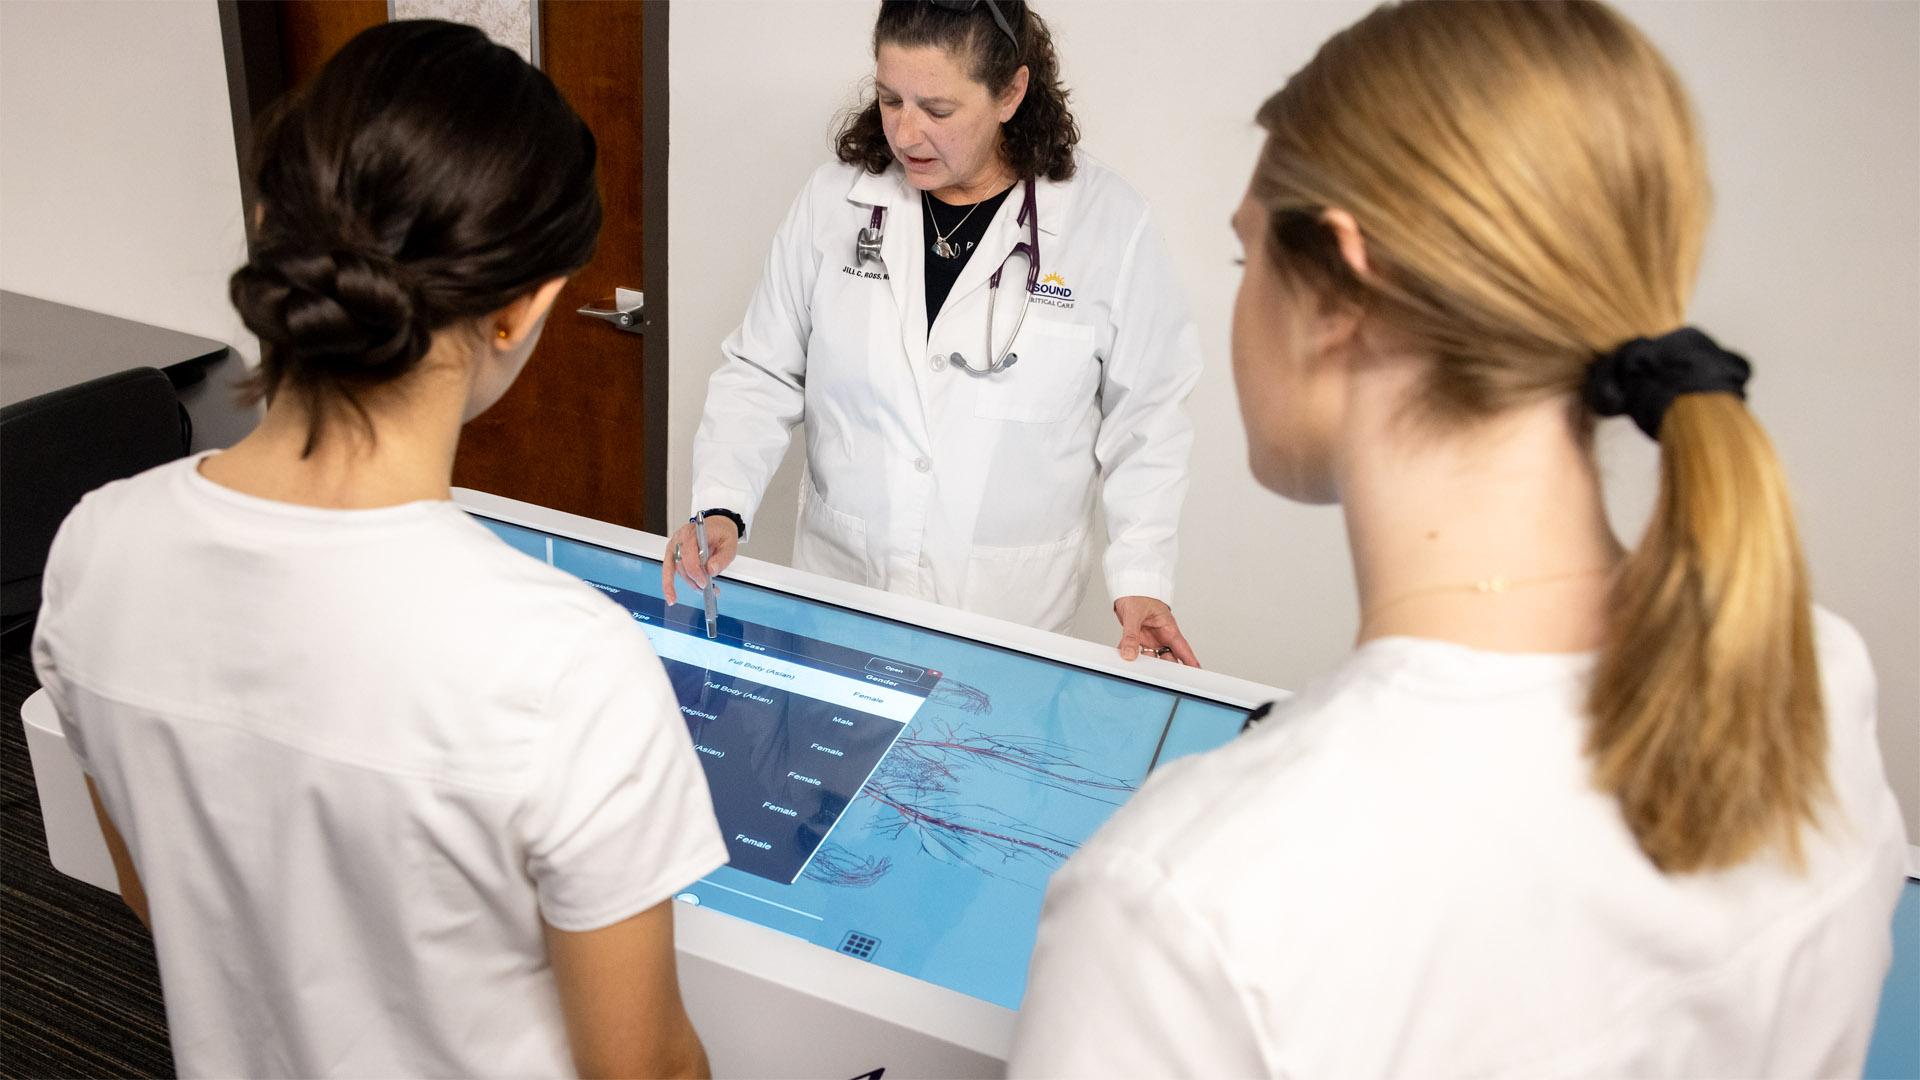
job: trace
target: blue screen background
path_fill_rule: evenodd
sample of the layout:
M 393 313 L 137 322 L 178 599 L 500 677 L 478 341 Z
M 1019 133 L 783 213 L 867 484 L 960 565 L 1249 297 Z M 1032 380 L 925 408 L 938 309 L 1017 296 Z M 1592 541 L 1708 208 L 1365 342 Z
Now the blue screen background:
M 1222 745 L 1239 732 L 1245 710 L 725 579 L 721 581 L 722 614 L 941 671 L 943 679 L 843 814 L 800 878 L 788 886 L 726 866 L 682 892 L 682 898 L 1013 1010 L 1019 1008 L 1047 879 L 1160 764 Z M 586 580 L 660 597 L 659 562 L 478 517 L 511 546 Z M 682 583 L 681 600 L 698 602 L 698 593 Z

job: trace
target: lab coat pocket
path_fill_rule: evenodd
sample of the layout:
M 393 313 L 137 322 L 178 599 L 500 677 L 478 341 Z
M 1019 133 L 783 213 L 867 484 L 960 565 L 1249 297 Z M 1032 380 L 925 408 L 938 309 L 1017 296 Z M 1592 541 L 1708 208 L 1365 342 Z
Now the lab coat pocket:
M 1099 372 L 1092 325 L 1044 319 L 1030 312 L 1013 345 L 1019 361 L 1007 370 L 981 378 L 975 403 L 975 415 L 980 418 L 1033 423 L 1056 423 L 1076 415 L 1093 401 Z
M 798 524 L 794 541 L 793 564 L 796 568 L 860 584 L 869 584 L 865 522 L 861 519 L 833 508 L 821 497 L 809 470 L 802 480 Z
M 1060 541 L 1016 547 L 974 546 L 970 553 L 963 608 L 1058 633 L 1066 632 L 1084 593 L 1090 562 L 1090 544 L 1086 528 L 1078 528 Z

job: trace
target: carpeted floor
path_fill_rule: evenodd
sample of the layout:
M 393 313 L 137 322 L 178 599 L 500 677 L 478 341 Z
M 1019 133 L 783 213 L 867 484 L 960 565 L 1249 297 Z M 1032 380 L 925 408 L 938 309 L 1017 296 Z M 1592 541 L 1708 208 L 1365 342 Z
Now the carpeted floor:
M 0 959 L 0 1077 L 172 1077 L 174 1072 L 151 937 L 116 896 L 61 875 L 49 863 L 31 765 L 19 717 L 20 704 L 38 687 L 28 657 L 21 652 L 0 653 Z

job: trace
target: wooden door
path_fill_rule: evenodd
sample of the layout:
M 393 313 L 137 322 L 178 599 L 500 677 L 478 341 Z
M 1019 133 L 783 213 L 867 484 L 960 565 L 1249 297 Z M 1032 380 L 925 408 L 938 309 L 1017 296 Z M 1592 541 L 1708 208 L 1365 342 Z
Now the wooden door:
M 665 157 L 667 4 L 637 0 L 538 0 L 539 63 L 596 135 L 604 223 L 595 258 L 563 288 L 526 370 L 498 404 L 466 427 L 455 463 L 453 483 L 626 526 L 666 531 Z M 282 0 L 272 4 L 222 0 L 237 132 L 247 128 L 274 90 L 301 84 L 353 35 L 389 16 L 386 0 Z M 617 287 L 645 292 L 644 334 L 631 333 L 575 311 L 613 296 Z

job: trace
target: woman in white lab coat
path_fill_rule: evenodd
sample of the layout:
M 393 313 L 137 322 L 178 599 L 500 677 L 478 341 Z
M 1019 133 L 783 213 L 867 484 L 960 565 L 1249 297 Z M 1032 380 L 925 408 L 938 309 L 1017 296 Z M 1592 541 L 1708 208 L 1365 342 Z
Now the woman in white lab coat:
M 1906 844 L 1875 739 L 1874 675 L 1859 635 L 1838 616 L 1812 607 L 1782 466 L 1743 398 L 1749 364 L 1684 323 L 1708 215 L 1702 145 L 1678 80 L 1643 35 L 1603 4 L 1386 4 L 1329 42 L 1257 115 L 1269 138 L 1234 224 L 1247 254 L 1232 327 L 1234 370 L 1256 478 L 1279 494 L 1343 508 L 1360 592 L 1361 640 L 1353 655 L 1227 747 L 1161 769 L 1050 882 L 1008 1072 L 1015 1077 L 1453 1077 L 1859 1076 L 1886 966 Z M 1625 415 L 1661 445 L 1658 507 L 1637 549 L 1624 552 L 1609 527 L 1592 440 L 1596 417 Z
M 691 523 L 674 535 L 679 571 L 698 586 L 730 562 L 798 423 L 806 421 L 806 464 L 794 558 L 797 567 L 1051 630 L 1065 629 L 1082 596 L 1089 569 L 1095 503 L 1106 512 L 1105 582 L 1122 628 L 1119 649 L 1197 663 L 1169 608 L 1192 430 L 1182 405 L 1199 375 L 1198 345 L 1161 238 L 1141 197 L 1110 170 L 1074 149 L 1077 137 L 1046 25 L 1021 2 L 980 0 L 969 3 L 884 3 L 876 25 L 875 99 L 840 132 L 837 160 L 812 175 L 775 238 L 764 277 L 712 380 L 693 452 L 693 509 L 704 512 L 712 556 L 702 566 Z M 674 561 L 667 562 L 662 582 L 672 598 Z

